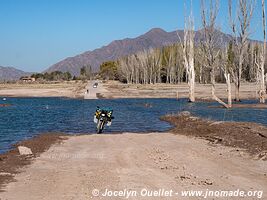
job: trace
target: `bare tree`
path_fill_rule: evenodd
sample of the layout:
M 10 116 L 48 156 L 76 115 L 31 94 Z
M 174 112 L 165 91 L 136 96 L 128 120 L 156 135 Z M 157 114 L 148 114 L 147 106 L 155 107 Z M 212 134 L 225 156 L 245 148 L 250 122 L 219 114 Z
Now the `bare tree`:
M 260 89 L 259 93 L 260 99 L 260 103 L 265 103 L 266 88 L 265 83 L 265 75 L 264 68 L 265 64 L 266 48 L 266 26 L 265 9 L 265 0 L 262 0 L 262 19 L 263 33 L 264 39 L 263 48 L 261 52 L 260 59 Z
M 210 2 L 208 6 L 205 5 L 205 0 L 201 0 L 201 7 L 202 25 L 203 29 L 202 30 L 202 36 L 203 38 L 201 42 L 201 50 L 202 50 L 205 61 L 206 68 L 208 68 L 210 72 L 211 88 L 211 90 L 212 98 L 220 103 L 222 103 L 222 102 L 215 94 L 215 75 L 216 69 L 218 65 L 218 57 L 220 52 L 220 48 L 218 47 L 222 45 L 222 40 L 220 37 L 220 35 L 216 29 L 216 19 L 218 14 L 219 4 L 218 0 L 212 0 L 208 1 Z M 223 105 L 225 105 L 224 102 Z
M 153 83 L 159 83 L 161 78 L 159 77 L 161 76 L 157 74 L 160 74 L 161 69 L 162 65 L 161 67 L 162 55 L 162 51 L 159 49 L 154 49 L 156 50 L 151 50 L 151 61 L 152 73 L 152 77 Z
M 144 83 L 142 84 L 147 84 L 148 82 L 148 75 L 147 77 L 148 71 L 148 52 L 144 50 L 144 51 L 137 53 L 137 56 L 139 60 L 140 66 L 140 78 L 141 78 L 140 82 Z
M 228 102 L 227 104 L 220 99 L 215 96 L 214 98 L 225 107 L 227 108 L 231 108 L 232 106 L 232 99 L 231 86 L 231 82 L 230 69 L 232 68 L 231 55 L 231 49 L 230 44 L 227 49 L 226 47 L 224 52 L 223 50 L 222 53 L 220 55 L 220 67 L 223 72 L 227 87 L 227 92 Z
M 195 35 L 194 28 L 194 23 L 192 9 L 192 0 L 191 2 L 190 14 L 187 18 L 187 16 L 185 16 L 184 38 L 183 43 L 183 50 L 184 66 L 186 70 L 187 77 L 187 81 L 189 86 L 189 101 L 191 102 L 195 102 L 195 77 L 194 58 L 194 39 Z
M 175 65 L 175 83 L 180 83 L 182 82 L 185 70 L 184 66 L 183 65 L 183 55 L 182 46 L 183 45 L 179 44 L 177 45 L 176 46 L 176 51 L 175 60 L 176 58 Z
M 255 0 L 238 0 L 236 12 L 238 23 L 233 15 L 232 2 L 232 0 L 228 0 L 228 4 L 230 23 L 231 28 L 234 38 L 234 43 L 237 50 L 237 51 L 236 55 L 238 55 L 238 62 L 234 67 L 231 74 L 232 74 L 235 85 L 235 99 L 236 101 L 240 101 L 240 96 L 239 94 L 241 82 L 243 66 L 244 56 L 244 54 L 247 49 L 248 38 L 250 33 L 250 27 L 251 19 L 253 14 L 255 2 Z
M 176 54 L 176 50 L 174 45 L 167 47 L 164 48 L 164 50 L 163 55 L 162 53 L 164 63 L 164 67 L 166 74 L 166 83 L 173 83 L 174 76 L 175 70 Z

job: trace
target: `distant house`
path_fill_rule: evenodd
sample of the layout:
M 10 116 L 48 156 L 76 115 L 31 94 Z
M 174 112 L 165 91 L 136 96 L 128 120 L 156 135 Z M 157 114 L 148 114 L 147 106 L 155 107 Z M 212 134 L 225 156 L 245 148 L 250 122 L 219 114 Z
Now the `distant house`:
M 35 78 L 31 77 L 21 77 L 20 80 L 24 82 L 34 82 L 37 80 Z

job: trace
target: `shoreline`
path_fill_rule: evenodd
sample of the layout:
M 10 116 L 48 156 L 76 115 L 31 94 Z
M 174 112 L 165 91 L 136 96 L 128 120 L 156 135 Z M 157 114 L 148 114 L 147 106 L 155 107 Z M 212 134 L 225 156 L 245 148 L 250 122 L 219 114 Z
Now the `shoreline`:
M 153 134 L 163 135 L 167 132 L 176 135 L 183 135 L 186 137 L 203 139 L 216 148 L 220 146 L 234 148 L 236 152 L 241 152 L 248 153 L 251 159 L 267 161 L 267 126 L 261 124 L 246 122 L 242 122 L 212 121 L 202 118 L 192 116 L 186 112 L 183 112 L 179 115 L 167 115 L 160 118 L 174 126 L 167 131 L 159 132 L 153 132 Z M 31 165 L 31 163 L 43 153 L 47 152 L 53 145 L 60 145 L 67 139 L 85 136 L 89 136 L 96 137 L 94 136 L 112 137 L 118 135 L 128 134 L 124 132 L 117 132 L 115 133 L 110 133 L 98 135 L 99 134 L 89 134 L 89 133 L 70 135 L 63 133 L 44 133 L 29 139 L 18 142 L 7 152 L 0 154 L 0 194 L 7 184 L 14 181 L 15 174 L 21 173 L 21 168 Z M 20 146 L 25 146 L 31 149 L 34 154 L 31 156 L 20 156 L 17 147 Z M 136 133 L 130 133 L 134 135 L 148 135 L 152 133 L 148 132 L 143 133 L 140 132 Z M 231 137 L 231 133 L 239 132 L 238 136 Z M 221 135 L 217 133 L 222 133 L 223 129 L 225 132 Z
M 6 152 L 0 154 L 0 192 L 1 192 L 4 186 L 10 182 L 14 181 L 14 176 L 19 173 L 20 173 L 20 169 L 25 166 L 29 165 L 33 162 L 35 158 L 39 157 L 42 153 L 47 151 L 52 145 L 61 143 L 65 138 L 67 134 L 59 133 L 44 133 L 37 136 L 33 137 L 29 139 L 20 141 L 13 145 L 12 145 L 11 149 Z M 31 149 L 33 154 L 28 156 L 22 155 L 20 155 L 17 146 L 25 146 Z
M 74 98 L 95 99 L 100 98 L 110 99 L 133 98 L 170 98 L 177 99 L 188 98 L 188 85 L 183 83 L 179 84 L 155 84 L 151 85 L 131 84 L 124 84 L 117 81 L 110 81 L 102 82 L 95 80 L 94 81 L 78 82 L 72 81 L 68 82 L 50 83 L 43 84 L 39 83 L 0 84 L 0 96 L 5 97 L 61 97 Z M 254 83 L 244 83 L 241 85 L 240 96 L 241 100 L 258 100 L 257 89 L 257 85 Z M 211 88 L 210 84 L 196 84 L 196 100 L 201 101 L 214 101 L 211 96 Z M 224 99 L 227 97 L 225 84 L 216 84 L 216 94 L 219 98 Z M 96 89 L 92 87 L 95 82 L 100 83 Z M 234 100 L 234 86 L 231 93 Z M 89 93 L 85 93 L 88 89 Z
M 21 98 L 28 97 L 56 97 L 77 98 L 83 98 L 86 85 L 89 83 L 87 82 L 77 81 L 70 81 L 70 82 L 48 83 L 44 84 L 40 83 L 24 83 L 4 84 L 0 84 L 0 96 L 3 97 L 17 97 Z
M 193 116 L 188 112 L 186 111 L 176 115 L 165 115 L 160 119 L 168 122 L 174 126 L 170 131 L 171 133 L 200 138 L 207 140 L 212 144 L 217 144 L 234 148 L 238 148 L 242 151 L 247 151 L 250 155 L 262 160 L 267 160 L 267 126 L 263 124 L 250 122 L 243 122 L 221 121 L 214 121 L 199 117 Z
M 112 191 L 125 188 L 136 189 L 149 187 L 152 190 L 159 188 L 172 189 L 179 191 L 196 189 L 199 190 L 236 190 L 239 188 L 246 191 L 254 190 L 261 191 L 261 196 L 265 196 L 264 192 L 267 186 L 266 179 L 266 161 L 252 159 L 249 155 L 240 151 L 236 151 L 236 148 L 225 147 L 221 145 L 212 145 L 204 139 L 196 138 L 166 132 L 163 134 L 157 134 L 153 133 L 141 134 L 124 133 L 121 135 L 82 135 L 69 138 L 60 144 L 51 146 L 47 151 L 43 153 L 29 165 L 21 170 L 21 173 L 16 174 L 14 178 L 17 182 L 10 182 L 0 194 L 1 198 L 6 199 L 16 199 L 29 200 L 42 199 L 46 200 L 55 199 L 75 199 L 102 198 L 92 196 L 92 191 L 99 190 L 101 194 L 107 189 Z M 158 199 L 158 197 L 152 198 L 150 199 Z

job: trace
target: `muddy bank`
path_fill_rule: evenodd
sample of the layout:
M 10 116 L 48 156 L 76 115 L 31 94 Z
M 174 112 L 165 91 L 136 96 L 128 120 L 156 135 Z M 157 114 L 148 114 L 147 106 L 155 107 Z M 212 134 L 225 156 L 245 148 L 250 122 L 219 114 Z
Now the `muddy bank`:
M 219 144 L 232 147 L 236 147 L 238 152 L 240 150 L 245 150 L 258 159 L 267 160 L 267 127 L 259 124 L 246 122 L 226 122 L 220 121 L 216 122 L 203 119 L 196 117 L 191 116 L 189 112 L 185 112 L 179 115 L 169 115 L 162 117 L 162 119 L 169 122 L 175 126 L 171 131 L 172 133 L 198 137 L 203 138 L 209 141 L 213 144 Z
M 33 158 L 38 157 L 41 153 L 47 151 L 45 150 L 49 149 L 52 144 L 59 143 L 64 139 L 64 134 L 60 134 L 54 133 L 56 134 L 44 134 L 40 135 L 28 140 L 22 141 L 16 144 L 15 144 L 13 149 L 3 154 L 0 154 L 0 192 L 5 184 L 13 180 L 14 175 L 18 173 L 20 168 L 26 165 L 30 164 L 33 159 Z M 30 156 L 22 156 L 20 155 L 17 146 L 25 146 L 31 149 L 34 155 Z
M 215 145 L 211 146 L 206 140 L 165 132 L 163 133 L 156 133 L 138 134 L 134 133 L 112 134 L 96 134 L 71 137 L 60 145 L 54 145 L 47 151 L 43 153 L 21 172 L 15 175 L 16 182 L 9 183 L 0 194 L 0 199 L 17 200 L 33 200 L 40 199 L 44 200 L 59 199 L 69 200 L 78 199 L 82 200 L 95 199 L 126 199 L 126 197 L 120 198 L 116 196 L 106 197 L 102 196 L 106 190 L 113 191 L 121 191 L 125 189 L 131 191 L 137 191 L 138 195 L 128 198 L 131 199 L 147 199 L 151 200 L 166 199 L 195 199 L 198 197 L 187 197 L 173 196 L 172 198 L 155 196 L 140 197 L 140 192 L 144 187 L 154 192 L 160 188 L 167 190 L 173 190 L 179 193 L 185 190 L 218 191 L 222 190 L 231 191 L 241 190 L 248 191 L 258 191 L 255 196 L 252 196 L 246 199 L 266 199 L 266 190 L 267 186 L 266 177 L 266 162 L 259 160 L 251 160 L 246 153 L 242 154 L 229 147 Z M 224 197 L 227 199 L 244 199 L 241 197 Z M 217 199 L 217 197 L 211 196 L 206 199 Z
M 261 109 L 267 109 L 267 104 L 234 104 L 233 103 L 232 108 L 246 108 Z M 226 107 L 219 105 L 221 106 L 207 106 L 210 108 L 224 108 Z

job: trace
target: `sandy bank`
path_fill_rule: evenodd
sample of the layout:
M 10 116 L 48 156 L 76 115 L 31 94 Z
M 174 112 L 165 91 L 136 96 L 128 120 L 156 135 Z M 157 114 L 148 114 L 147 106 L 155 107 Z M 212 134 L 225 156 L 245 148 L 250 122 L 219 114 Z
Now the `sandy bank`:
M 236 122 L 216 121 L 208 120 L 192 116 L 187 112 L 183 112 L 179 115 L 167 115 L 161 118 L 162 119 L 169 122 L 175 126 L 170 132 L 181 135 L 192 136 L 208 140 L 212 144 L 216 144 L 233 147 L 238 151 L 245 151 L 251 154 L 254 158 L 258 159 L 267 160 L 267 127 L 259 124 L 246 122 Z
M 103 83 L 100 81 L 88 81 L 87 83 L 71 81 L 55 84 L 40 84 L 36 83 L 32 84 L 0 84 L 0 96 L 21 97 L 59 97 L 82 98 L 86 99 L 109 98 L 178 98 L 188 98 L 188 86 L 186 83 L 176 84 L 155 84 L 149 85 L 123 84 L 117 81 L 108 81 Z M 240 95 L 241 99 L 258 99 L 257 90 L 257 85 L 254 83 L 242 83 L 240 91 Z M 207 100 L 211 99 L 211 84 L 196 84 L 196 98 L 200 100 Z M 226 98 L 227 93 L 225 84 L 216 84 L 216 95 L 220 98 Z M 99 83 L 98 88 L 92 88 L 95 82 Z M 232 93 L 234 99 L 234 85 L 232 85 Z
M 244 191 L 259 190 L 265 191 L 267 187 L 266 176 L 267 168 L 266 161 L 259 160 L 255 160 L 249 155 L 239 149 L 215 145 L 206 140 L 181 135 L 177 135 L 170 133 L 156 133 L 142 134 L 125 133 L 121 134 L 114 134 L 71 136 L 60 144 L 53 145 L 50 149 L 36 158 L 32 164 L 20 169 L 21 173 L 15 175 L 16 182 L 9 183 L 5 188 L 5 192 L 0 193 L 1 200 L 23 199 L 27 200 L 38 199 L 126 199 L 115 197 L 101 197 L 105 190 L 122 190 L 126 189 L 139 191 L 144 188 L 152 190 L 162 189 L 179 191 L 186 190 L 235 190 L 239 189 Z M 100 197 L 95 197 L 91 194 L 94 189 L 98 189 L 100 193 Z M 162 196 L 148 199 L 167 199 Z M 144 199 L 137 196 L 129 199 Z M 168 199 L 180 199 L 176 197 Z M 248 199 L 258 199 L 256 197 Z
M 133 84 L 123 84 L 116 81 L 109 81 L 105 83 L 104 82 L 103 87 L 107 90 L 100 94 L 105 98 L 178 98 L 188 98 L 188 86 L 186 83 L 176 84 L 151 84 L 145 85 L 137 84 L 139 85 Z M 241 99 L 254 99 L 258 98 L 257 92 L 257 85 L 254 83 L 241 83 L 240 94 Z M 196 88 L 195 91 L 197 99 L 211 99 L 211 84 L 196 84 Z M 227 89 L 226 84 L 216 84 L 216 95 L 220 98 L 227 98 Z M 232 85 L 232 94 L 234 100 L 234 85 Z
M 38 83 L 31 83 L 9 84 L 0 84 L 0 96 L 5 97 L 60 97 L 79 98 L 83 98 L 85 90 L 87 83 L 71 81 L 67 82 L 53 83 L 42 84 Z
M 55 134 L 42 134 L 38 136 L 28 140 L 22 141 L 16 144 L 15 144 L 13 149 L 3 154 L 0 154 L 0 193 L 2 190 L 2 186 L 11 181 L 14 181 L 14 175 L 20 171 L 20 168 L 30 164 L 33 160 L 34 158 L 38 157 L 42 153 L 50 148 L 51 146 L 52 145 L 61 141 L 64 139 L 63 134 L 59 134 L 53 133 Z M 19 146 L 25 146 L 31 149 L 33 153 L 33 155 L 29 156 L 20 156 L 17 147 Z

